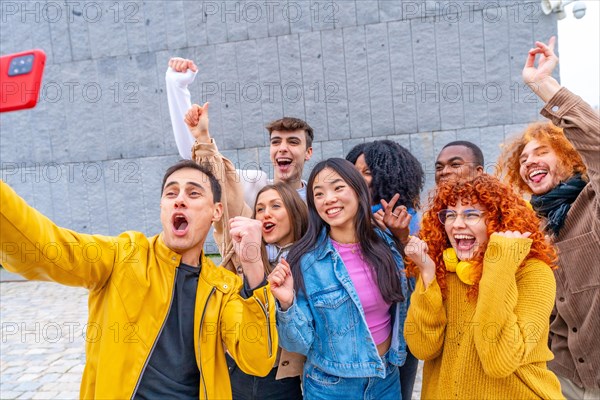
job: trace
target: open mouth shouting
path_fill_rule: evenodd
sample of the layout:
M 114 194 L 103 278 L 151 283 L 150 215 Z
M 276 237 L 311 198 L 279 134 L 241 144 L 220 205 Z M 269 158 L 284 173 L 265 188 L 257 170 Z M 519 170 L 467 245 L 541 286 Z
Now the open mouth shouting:
M 454 237 L 457 252 L 469 252 L 475 248 L 476 242 L 476 237 L 468 234 L 455 234 Z
M 276 163 L 278 169 L 282 172 L 288 173 L 292 171 L 291 170 L 293 166 L 293 160 L 290 158 L 284 157 L 280 157 L 275 159 Z
M 541 182 L 548 174 L 548 170 L 543 168 L 535 167 L 529 171 L 528 177 L 531 182 L 536 183 L 536 184 Z
M 275 228 L 276 226 L 277 225 L 272 222 L 264 222 L 263 225 L 263 234 L 267 234 L 272 233 Z
M 183 236 L 188 232 L 189 228 L 189 226 L 187 218 L 183 213 L 175 213 L 172 217 L 172 221 L 173 233 L 177 236 Z

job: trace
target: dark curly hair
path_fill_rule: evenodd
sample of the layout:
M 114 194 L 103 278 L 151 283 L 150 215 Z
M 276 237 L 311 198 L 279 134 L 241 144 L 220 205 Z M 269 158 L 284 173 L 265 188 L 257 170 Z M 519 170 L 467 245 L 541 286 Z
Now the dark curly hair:
M 554 269 L 557 258 L 555 249 L 545 238 L 544 232 L 540 228 L 540 220 L 526 202 L 509 187 L 503 184 L 495 177 L 485 174 L 475 178 L 471 181 L 462 182 L 448 181 L 441 183 L 437 188 L 435 194 L 423 216 L 419 237 L 428 244 L 428 253 L 436 265 L 436 278 L 445 299 L 447 290 L 446 279 L 446 270 L 443 258 L 443 251 L 451 245 L 445 230 L 437 215 L 439 211 L 455 205 L 460 201 L 464 204 L 478 204 L 486 208 L 487 212 L 485 217 L 488 237 L 493 233 L 507 231 L 531 232 L 530 238 L 534 240 L 527 258 L 535 258 L 544 262 Z M 475 283 L 466 293 L 471 300 L 477 297 L 483 266 L 484 253 L 487 248 L 487 242 L 484 248 L 480 249 L 471 261 L 476 272 Z M 406 260 L 407 270 L 412 277 L 418 272 L 415 265 L 411 260 Z
M 345 158 L 354 164 L 360 155 L 364 154 L 366 163 L 370 170 L 372 179 L 370 187 L 371 204 L 379 204 L 381 199 L 388 201 L 397 193 L 401 196 L 396 204 L 418 209 L 420 202 L 420 193 L 423 188 L 425 179 L 424 171 L 419 161 L 406 148 L 391 140 L 381 140 L 356 145 Z
M 364 154 L 364 150 L 367 146 L 370 143 L 361 143 L 354 146 L 345 157 L 347 161 L 351 162 L 352 164 L 356 164 L 357 159 L 361 156 L 360 155 Z

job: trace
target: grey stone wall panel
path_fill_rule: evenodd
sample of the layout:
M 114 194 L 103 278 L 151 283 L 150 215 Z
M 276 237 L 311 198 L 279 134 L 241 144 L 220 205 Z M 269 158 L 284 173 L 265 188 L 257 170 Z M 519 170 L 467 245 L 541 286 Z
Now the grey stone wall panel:
M 71 45 L 69 37 L 69 30 L 67 14 L 67 7 L 63 4 L 59 2 L 53 2 L 52 4 L 58 11 L 53 15 L 49 15 L 43 12 L 43 6 L 40 11 L 41 20 L 45 20 L 49 22 L 50 28 L 50 36 L 52 39 L 52 45 L 53 63 L 62 63 L 72 61 Z M 41 2 L 34 2 L 30 3 L 20 3 L 25 7 L 26 4 L 41 4 Z M 27 20 L 27 16 L 25 16 L 25 20 Z M 60 12 L 60 18 L 58 16 Z
M 238 65 L 240 99 L 242 112 L 244 145 L 247 147 L 265 146 L 264 137 L 261 133 L 264 129 L 262 113 L 260 102 L 263 95 L 263 88 L 260 83 L 256 43 L 256 41 L 236 42 L 237 61 Z
M 392 91 L 387 24 L 366 25 L 366 39 L 369 85 L 369 98 L 370 102 L 373 134 L 374 136 L 392 134 L 394 133 L 394 118 L 392 98 Z
M 417 105 L 418 127 L 419 131 L 436 130 L 441 129 L 440 110 L 440 92 L 438 87 L 439 79 L 437 75 L 438 67 L 437 61 L 438 57 L 435 39 L 435 25 L 431 19 L 411 20 L 413 55 L 414 65 L 415 83 L 418 89 Z
M 283 97 L 281 91 L 281 80 L 277 38 L 256 39 L 257 46 L 259 74 L 261 85 L 263 91 L 260 104 L 262 109 L 263 125 L 275 119 L 281 118 L 284 114 L 283 105 Z
M 302 75 L 302 87 L 304 104 L 306 115 L 306 119 L 311 121 L 310 125 L 317 136 L 319 136 L 319 140 L 326 140 L 328 137 L 328 131 L 327 120 L 328 120 L 326 91 L 328 83 L 324 80 L 323 61 L 321 43 L 321 32 L 311 32 L 299 34 Z
M 334 15 L 335 19 L 334 24 L 335 29 L 351 26 L 355 26 L 357 23 L 357 11 L 356 2 L 353 0 L 347 1 L 333 1 L 338 6 L 335 10 Z
M 389 36 L 391 80 L 393 95 L 394 127 L 396 133 L 408 133 L 418 131 L 417 118 L 417 108 L 416 104 L 418 96 L 414 94 L 414 88 L 418 86 L 415 81 L 410 22 L 403 22 L 400 21 L 387 23 Z
M 85 14 L 88 21 L 89 40 L 91 49 L 92 58 L 96 59 L 104 57 L 127 55 L 129 51 L 127 41 L 126 21 L 123 9 L 123 5 L 128 3 L 94 2 L 92 7 L 88 7 L 89 14 Z M 53 42 L 56 35 L 61 35 L 60 32 L 52 32 Z M 56 58 L 56 45 L 54 48 Z M 55 24 L 58 27 L 62 24 Z
M 187 47 L 187 35 L 185 23 L 185 14 L 184 5 L 187 1 L 172 0 L 165 4 L 164 10 L 167 22 L 166 26 L 167 34 L 167 45 L 169 49 Z
M 243 135 L 243 128 L 241 104 L 241 96 L 239 86 L 240 81 L 237 70 L 236 49 L 235 43 L 225 43 L 216 46 L 216 62 L 219 67 L 218 78 L 221 94 L 222 133 L 219 137 L 219 145 L 224 149 L 244 148 Z
M 246 19 L 248 18 L 244 9 L 245 1 L 224 1 L 219 4 L 224 9 L 225 13 L 222 14 L 222 20 L 226 24 L 227 34 L 227 39 L 229 42 L 234 41 L 241 41 L 249 39 Z
M 327 111 L 327 131 L 323 131 L 315 132 L 315 137 L 319 140 L 326 140 L 328 135 L 329 140 L 335 140 L 345 138 L 349 138 L 351 133 L 349 116 L 350 114 L 347 87 L 343 33 L 341 29 L 321 31 L 322 56 L 324 75 L 324 86 L 319 87 L 319 97 L 321 101 L 320 105 L 325 107 Z
M 512 114 L 506 110 L 511 109 L 510 77 L 508 16 L 506 12 L 506 8 L 498 7 L 491 7 L 483 11 L 483 22 L 485 42 L 486 44 L 485 48 L 486 82 L 484 86 L 483 94 L 488 108 L 488 124 L 492 125 L 512 123 Z
M 213 137 L 217 138 L 217 143 L 220 149 L 227 149 L 226 143 L 222 142 L 221 137 L 225 134 L 222 119 L 222 108 L 225 104 L 222 100 L 222 92 L 223 82 L 220 77 L 220 71 L 221 67 L 217 57 L 217 46 L 213 45 L 196 47 L 190 56 L 196 63 L 198 70 L 194 84 L 190 86 L 192 104 L 198 104 L 202 105 L 209 101 L 210 132 Z
M 283 107 L 284 115 L 289 116 L 295 116 L 302 119 L 305 119 L 304 95 L 302 91 L 302 75 L 300 55 L 300 47 L 298 35 L 290 35 L 286 36 L 281 36 L 277 38 L 277 43 L 279 59 L 279 64 L 281 81 L 279 83 L 280 87 L 275 89 L 281 91 L 283 99 Z
M 187 32 L 187 40 L 188 46 L 193 47 L 207 45 L 206 17 L 204 15 L 204 3 L 199 1 L 185 1 L 184 4 L 185 28 Z
M 269 36 L 273 37 L 282 36 L 290 34 L 289 17 L 286 17 L 285 10 L 289 11 L 286 1 L 280 2 L 277 1 L 273 2 L 265 2 L 266 6 L 266 10 L 265 17 L 267 19 L 268 27 L 268 32 Z
M 461 59 L 459 30 L 458 23 L 444 21 L 440 22 L 435 25 L 438 56 L 438 77 L 439 81 L 441 129 L 451 129 L 462 128 L 465 124 L 463 100 L 461 65 L 463 61 Z
M 483 17 L 481 12 L 473 12 L 467 17 L 461 18 L 459 24 L 460 46 L 461 60 L 465 60 L 461 66 L 463 103 L 465 123 L 465 127 L 476 126 L 485 126 L 487 123 L 488 112 L 487 105 L 483 95 L 483 88 L 486 83 L 485 44 L 483 33 Z
M 350 113 L 350 129 L 351 137 L 368 137 L 372 136 L 371 111 L 369 97 L 367 55 L 365 35 L 365 29 L 363 25 L 358 27 L 343 28 L 345 63 L 347 80 L 348 100 L 348 105 Z
M 143 53 L 150 51 L 146 32 L 148 28 L 146 24 L 148 20 L 145 16 L 145 8 L 142 1 L 137 1 L 133 2 L 128 2 L 123 11 L 123 18 L 127 20 L 124 24 L 126 29 L 128 48 L 130 54 Z M 75 49 L 72 50 L 75 54 Z
M 333 0 L 319 0 L 315 1 L 311 1 L 309 6 L 312 29 L 314 31 L 322 31 L 334 28 L 337 17 L 340 8 L 343 7 L 344 2 Z
M 65 11 L 65 18 L 68 18 L 68 29 L 73 61 L 84 60 L 92 58 L 88 26 L 89 24 L 83 15 L 83 8 L 84 7 L 74 4 L 70 8 L 72 7 L 70 15 L 68 11 L 68 7 Z M 77 13 L 81 13 L 82 15 L 77 15 Z
M 168 22 L 165 17 L 164 2 L 156 1 L 149 1 L 144 4 L 143 10 L 144 20 L 144 24 L 146 28 L 146 37 L 149 50 L 154 52 L 167 49 L 168 44 L 167 33 L 167 26 Z M 179 27 L 182 23 L 178 23 Z
M 364 25 L 376 23 L 380 22 L 379 15 L 379 9 L 377 1 L 369 1 L 355 0 L 356 8 L 356 17 L 357 25 Z

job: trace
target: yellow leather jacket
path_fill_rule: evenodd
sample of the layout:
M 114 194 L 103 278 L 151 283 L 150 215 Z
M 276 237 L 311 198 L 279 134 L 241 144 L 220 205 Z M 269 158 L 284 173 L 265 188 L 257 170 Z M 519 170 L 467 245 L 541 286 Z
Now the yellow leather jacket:
M 170 308 L 177 269 L 180 263 L 180 256 L 165 246 L 160 234 L 149 239 L 139 232 L 126 232 L 117 237 L 82 234 L 58 227 L 46 217 L 31 207 L 6 184 L 0 180 L 0 262 L 7 270 L 21 274 L 28 279 L 52 281 L 71 286 L 81 286 L 89 289 L 89 316 L 86 334 L 86 362 L 81 385 L 81 398 L 124 399 L 133 397 Z M 257 288 L 249 299 L 243 299 L 239 293 L 243 284 L 239 277 L 223 268 L 217 267 L 202 254 L 201 271 L 198 283 L 194 326 L 196 359 L 201 372 L 200 399 L 231 399 L 230 384 L 224 350 L 225 345 L 243 372 L 264 377 L 271 369 L 275 360 L 278 344 L 275 326 L 274 300 L 268 286 Z

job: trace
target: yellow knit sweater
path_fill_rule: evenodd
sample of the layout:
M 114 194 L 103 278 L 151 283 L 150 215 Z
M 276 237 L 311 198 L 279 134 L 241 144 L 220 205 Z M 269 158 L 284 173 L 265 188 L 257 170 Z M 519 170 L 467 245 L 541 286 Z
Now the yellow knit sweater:
M 443 302 L 440 287 L 435 279 L 426 289 L 419 277 L 412 297 L 405 325 L 405 337 L 411 351 L 417 358 L 425 360 L 423 378 L 422 399 L 563 399 L 557 378 L 546 366 L 546 362 L 554 358 L 548 347 L 549 318 L 554 302 L 556 286 L 552 270 L 544 263 L 536 259 L 527 259 L 523 267 L 517 270 L 529 252 L 532 240 L 528 239 L 513 239 L 492 235 L 488 245 L 477 299 L 469 301 L 467 297 L 468 286 L 459 280 L 455 273 L 447 272 L 447 298 Z

